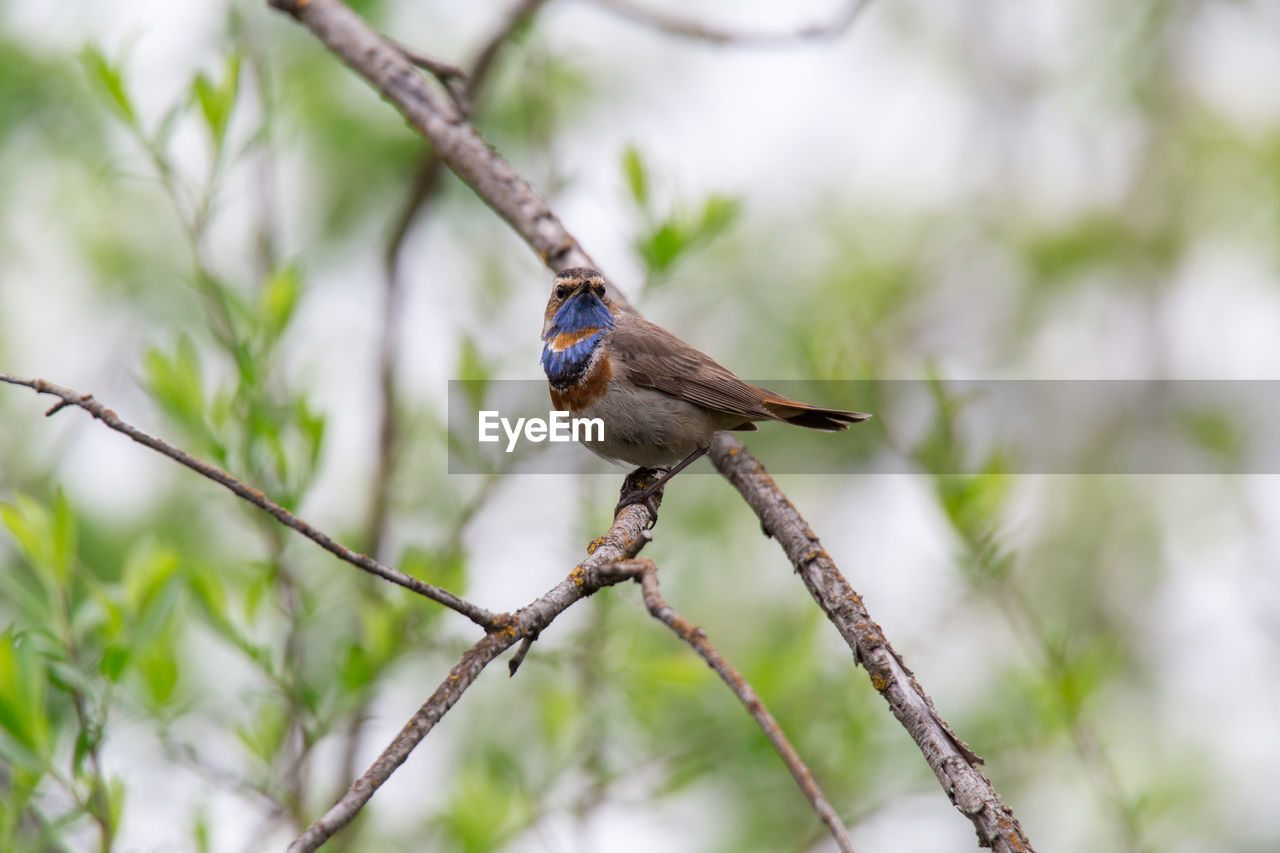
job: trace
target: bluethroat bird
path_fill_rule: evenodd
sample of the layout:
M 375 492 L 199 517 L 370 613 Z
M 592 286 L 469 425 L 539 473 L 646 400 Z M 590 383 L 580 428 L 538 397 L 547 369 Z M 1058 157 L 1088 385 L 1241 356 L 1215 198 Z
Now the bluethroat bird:
M 602 274 L 591 268 L 572 268 L 556 274 L 544 317 L 542 365 L 549 381 L 551 401 L 557 410 L 567 410 L 573 417 L 600 418 L 604 425 L 604 439 L 584 442 L 590 450 L 607 460 L 641 466 L 628 477 L 615 513 L 631 503 L 645 503 L 656 518 L 655 496 L 667 480 L 706 453 L 717 430 L 752 431 L 757 421 L 777 421 L 833 433 L 870 417 L 862 413 L 829 409 L 791 400 L 744 381 L 700 351 L 663 328 L 636 315 L 618 310 L 609 298 Z

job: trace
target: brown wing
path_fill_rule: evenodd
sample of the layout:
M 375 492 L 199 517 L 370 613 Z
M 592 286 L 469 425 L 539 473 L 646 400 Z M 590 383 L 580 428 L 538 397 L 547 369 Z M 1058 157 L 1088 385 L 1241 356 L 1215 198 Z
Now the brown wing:
M 742 416 L 745 420 L 776 420 L 780 419 L 767 409 L 756 389 L 704 354 L 664 329 L 635 315 L 620 315 L 610 335 L 610 355 L 622 368 L 628 378 L 639 386 L 653 389 L 708 409 Z
M 761 420 L 783 421 L 816 430 L 835 431 L 847 429 L 852 423 L 868 420 L 869 414 L 824 408 L 786 398 L 764 388 L 746 383 L 711 358 L 664 329 L 635 315 L 621 315 L 611 333 L 610 354 L 635 384 L 656 390 L 708 409 L 743 416 L 744 424 L 736 429 L 755 429 L 746 421 Z

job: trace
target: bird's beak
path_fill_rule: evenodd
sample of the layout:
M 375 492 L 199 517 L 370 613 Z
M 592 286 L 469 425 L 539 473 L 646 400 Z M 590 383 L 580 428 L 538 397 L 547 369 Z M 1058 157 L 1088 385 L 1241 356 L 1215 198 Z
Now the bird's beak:
M 585 292 L 589 292 L 591 282 L 588 280 L 583 280 L 571 295 L 571 298 L 575 297 Z

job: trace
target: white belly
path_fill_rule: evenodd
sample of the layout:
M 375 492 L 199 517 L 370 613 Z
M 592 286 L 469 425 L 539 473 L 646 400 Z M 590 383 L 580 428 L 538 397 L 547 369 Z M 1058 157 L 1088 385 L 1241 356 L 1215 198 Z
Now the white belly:
M 581 442 L 591 451 L 608 460 L 649 467 L 671 467 L 696 450 L 709 446 L 714 431 L 738 425 L 742 419 L 730 416 L 717 416 L 700 407 L 656 391 L 610 382 L 609 392 L 595 402 L 573 413 L 575 417 L 600 418 L 604 425 L 603 441 Z

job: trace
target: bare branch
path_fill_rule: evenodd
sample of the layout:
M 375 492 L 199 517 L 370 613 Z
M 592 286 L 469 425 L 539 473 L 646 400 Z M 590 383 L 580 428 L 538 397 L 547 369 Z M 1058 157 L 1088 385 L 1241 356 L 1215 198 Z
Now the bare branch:
M 268 0 L 271 6 L 294 16 L 344 62 L 360 74 L 400 110 L 407 120 L 431 142 L 440 158 L 521 236 L 549 268 L 557 271 L 576 266 L 595 266 L 591 259 L 532 187 L 468 125 L 457 106 L 429 85 L 402 53 L 375 33 L 360 17 L 338 0 Z M 625 296 L 610 283 L 610 296 L 621 310 L 635 311 Z
M 704 631 L 679 615 L 660 595 L 656 567 L 652 560 L 640 559 L 616 563 L 607 571 L 634 578 L 641 585 L 646 606 L 652 616 L 665 624 L 681 639 L 690 645 L 730 688 L 760 727 L 776 750 L 822 822 L 827 826 L 839 849 L 845 853 L 852 853 L 853 847 L 843 823 L 809 770 L 763 702 L 741 674 L 711 644 Z
M 0 382 L 28 387 L 39 393 L 58 397 L 61 401 L 46 413 L 51 416 L 66 406 L 75 406 L 83 409 L 110 428 L 174 460 L 226 488 L 243 499 L 266 512 L 286 526 L 300 533 L 339 558 L 371 574 L 401 586 L 454 610 L 489 631 L 500 626 L 501 620 L 498 616 L 443 589 L 387 566 L 367 556 L 351 550 L 268 498 L 260 491 L 244 484 L 218 467 L 188 454 L 159 438 L 154 437 L 121 420 L 114 412 L 92 397 L 41 379 L 27 379 L 0 372 Z
M 465 653 L 432 695 L 419 709 L 385 750 L 329 811 L 301 834 L 288 848 L 288 853 L 311 853 L 356 816 L 376 791 L 404 761 L 475 680 L 486 666 L 518 641 L 537 636 L 561 613 L 574 603 L 604 587 L 626 580 L 631 576 L 608 571 L 612 563 L 633 558 L 650 538 L 647 527 L 653 519 L 646 507 L 633 505 L 625 508 L 616 518 L 605 536 L 593 542 L 588 557 L 572 570 L 566 578 L 538 599 L 512 614 L 502 629 L 488 633 Z
M 807 41 L 825 40 L 837 38 L 845 32 L 868 4 L 870 0 L 853 0 L 846 2 L 836 16 L 826 23 L 808 25 L 789 32 L 771 33 L 732 30 L 661 10 L 653 9 L 625 0 L 587 0 L 590 4 L 633 22 L 677 37 L 723 45 L 754 47 L 776 47 L 792 45 Z
M 1032 847 L 1011 810 L 999 798 L 988 779 L 975 768 L 983 760 L 958 738 L 937 712 L 933 703 L 869 614 L 861 597 L 853 590 L 810 527 L 758 461 L 731 435 L 721 432 L 714 441 L 710 455 L 718 471 L 736 487 L 760 519 L 765 532 L 780 544 L 811 594 L 854 653 L 855 660 L 866 668 L 873 686 L 887 701 L 893 714 L 912 736 L 953 804 L 973 822 L 981 845 L 1000 851 L 1031 851 Z

